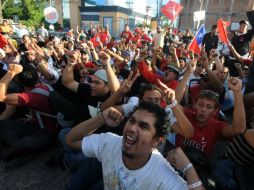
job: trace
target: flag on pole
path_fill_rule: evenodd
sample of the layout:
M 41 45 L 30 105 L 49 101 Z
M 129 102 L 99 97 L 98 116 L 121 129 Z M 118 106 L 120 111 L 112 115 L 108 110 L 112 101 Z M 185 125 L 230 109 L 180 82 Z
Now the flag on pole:
M 192 41 L 189 46 L 189 50 L 193 50 L 195 54 L 199 54 L 201 51 L 201 47 L 203 38 L 206 32 L 204 25 L 205 24 L 202 24 L 197 33 Z
M 176 18 L 183 8 L 184 7 L 180 4 L 176 2 L 170 1 L 168 3 L 161 8 L 161 11 L 169 20 L 174 21 L 175 17 Z
M 221 42 L 228 44 L 229 44 L 229 43 L 226 30 L 226 22 L 224 22 L 221 18 L 218 20 L 217 27 L 218 25 L 218 29 L 219 35 L 218 33 Z

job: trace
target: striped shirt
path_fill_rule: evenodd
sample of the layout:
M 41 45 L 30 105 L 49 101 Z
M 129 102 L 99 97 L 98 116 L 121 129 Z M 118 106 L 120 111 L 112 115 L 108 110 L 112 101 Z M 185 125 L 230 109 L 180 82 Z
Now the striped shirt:
M 226 156 L 237 163 L 241 165 L 243 165 L 254 164 L 254 148 L 251 147 L 248 143 L 244 137 L 244 134 L 240 134 L 240 135 L 235 136 L 232 143 L 229 146 L 226 151 Z

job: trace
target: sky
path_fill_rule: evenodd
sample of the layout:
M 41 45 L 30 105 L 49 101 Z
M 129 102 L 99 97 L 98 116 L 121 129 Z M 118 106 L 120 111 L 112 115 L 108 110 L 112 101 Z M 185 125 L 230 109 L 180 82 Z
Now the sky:
M 147 0 L 148 4 L 153 8 L 152 11 L 152 15 L 155 16 L 156 16 L 157 12 L 157 0 Z M 65 0 L 66 3 L 63 5 L 64 11 L 64 18 L 69 18 L 70 16 L 69 11 L 69 7 L 67 2 L 70 0 Z M 104 5 L 104 4 L 106 0 L 93 0 L 99 5 Z M 168 1 L 169 0 L 162 0 L 162 5 L 165 5 Z M 172 1 L 178 2 L 182 1 L 180 0 L 174 0 Z M 118 0 L 121 1 L 127 2 L 129 0 Z M 136 0 L 131 0 L 134 1 Z
M 153 8 L 152 12 L 155 17 L 157 10 L 157 3 L 156 5 L 157 0 L 147 0 L 147 1 L 152 8 Z M 95 0 L 93 1 L 97 2 L 98 5 L 103 5 L 106 0 Z M 163 5 L 167 3 L 169 1 L 167 0 L 162 0 L 162 3 Z M 180 2 L 180 0 L 172 0 L 176 2 Z M 128 1 L 126 0 L 125 0 L 126 2 Z M 134 1 L 136 0 L 132 0 Z

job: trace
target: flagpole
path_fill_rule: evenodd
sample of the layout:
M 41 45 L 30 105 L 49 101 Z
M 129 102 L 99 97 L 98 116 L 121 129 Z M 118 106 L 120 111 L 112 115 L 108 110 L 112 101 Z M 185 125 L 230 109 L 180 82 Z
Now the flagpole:
M 200 0 L 200 11 L 201 11 L 203 4 L 203 0 Z M 198 20 L 197 27 L 198 30 L 200 24 L 200 20 Z

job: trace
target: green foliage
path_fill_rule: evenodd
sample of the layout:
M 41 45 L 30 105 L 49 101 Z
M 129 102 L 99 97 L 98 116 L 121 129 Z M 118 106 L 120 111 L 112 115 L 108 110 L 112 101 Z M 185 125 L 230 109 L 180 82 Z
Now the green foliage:
M 3 18 L 7 18 L 12 19 L 13 15 L 17 15 L 24 25 L 31 26 L 38 27 L 43 20 L 44 22 L 44 18 L 43 11 L 46 5 L 46 0 L 18 0 L 20 1 L 14 0 L 4 0 L 3 3 L 6 1 L 6 3 L 3 8 Z

